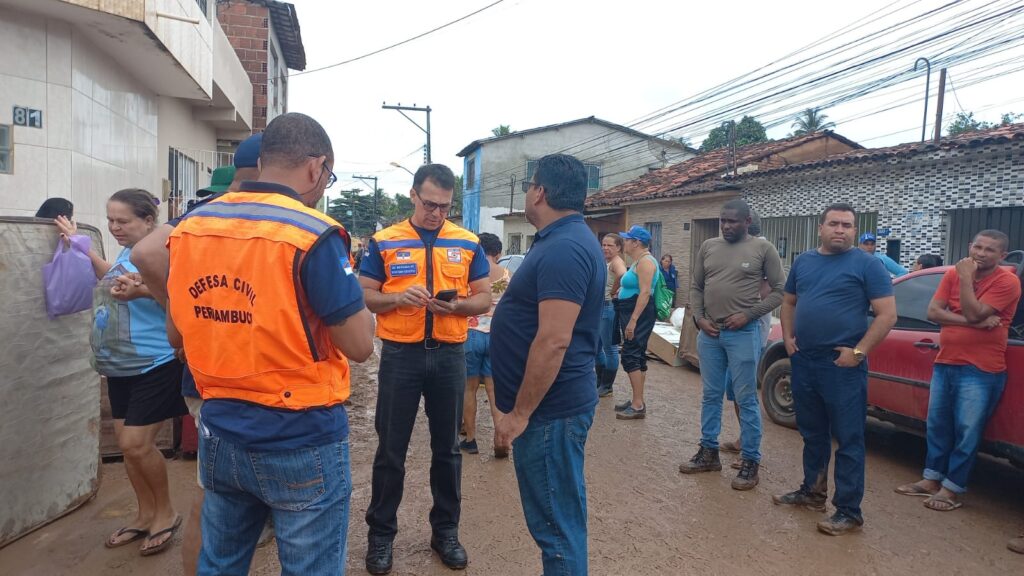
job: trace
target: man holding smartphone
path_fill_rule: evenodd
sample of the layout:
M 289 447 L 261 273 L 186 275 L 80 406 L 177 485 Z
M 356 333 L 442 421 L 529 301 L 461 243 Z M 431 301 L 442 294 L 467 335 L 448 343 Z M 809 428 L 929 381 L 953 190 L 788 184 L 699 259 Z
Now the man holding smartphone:
M 412 217 L 374 234 L 361 265 L 360 279 L 367 308 L 377 315 L 377 336 L 382 340 L 375 422 L 379 442 L 373 465 L 371 501 L 365 517 L 369 527 L 366 568 L 371 575 L 387 574 L 393 566 L 393 542 L 398 530 L 397 513 L 403 494 L 406 454 L 422 395 L 429 426 L 432 456 L 430 479 L 434 503 L 429 516 L 432 529 L 431 545 L 445 565 L 453 569 L 465 568 L 469 559 L 458 538 L 460 512 L 461 453 L 457 442 L 464 395 L 466 368 L 463 346 L 468 334 L 468 317 L 487 312 L 492 304 L 488 262 L 475 234 L 445 220 L 452 203 L 455 176 L 447 166 L 427 163 L 416 171 L 410 195 L 415 210 Z

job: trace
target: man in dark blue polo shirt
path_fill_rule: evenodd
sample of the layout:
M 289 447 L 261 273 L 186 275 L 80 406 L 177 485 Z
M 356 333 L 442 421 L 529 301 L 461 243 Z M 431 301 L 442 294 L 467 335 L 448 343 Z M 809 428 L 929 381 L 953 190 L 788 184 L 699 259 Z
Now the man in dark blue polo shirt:
M 584 475 L 584 449 L 597 401 L 594 365 L 607 268 L 597 239 L 581 217 L 586 195 L 586 171 L 580 160 L 558 153 L 540 159 L 526 195 L 526 218 L 538 231 L 532 247 L 495 310 L 491 331 L 492 363 L 497 407 L 506 414 L 496 425 L 494 446 L 500 448 L 514 447 L 514 460 L 527 526 L 541 549 L 544 574 L 587 574 L 587 514 Z

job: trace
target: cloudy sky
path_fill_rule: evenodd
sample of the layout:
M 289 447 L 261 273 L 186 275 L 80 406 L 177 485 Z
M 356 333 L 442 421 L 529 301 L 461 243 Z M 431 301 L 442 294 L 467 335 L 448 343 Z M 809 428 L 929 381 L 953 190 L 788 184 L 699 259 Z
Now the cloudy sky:
M 824 2 L 808 0 L 688 2 L 649 0 L 602 2 L 579 0 L 505 0 L 479 14 L 413 42 L 349 64 L 291 77 L 289 109 L 310 114 L 325 124 L 334 142 L 339 183 L 331 192 L 356 186 L 352 174 L 377 176 L 386 193 L 407 192 L 412 178 L 390 161 L 414 170 L 422 161 L 423 133 L 395 111 L 381 109 L 381 103 L 432 106 L 433 159 L 462 173 L 462 160 L 454 155 L 472 140 L 488 137 L 492 128 L 505 123 L 515 131 L 593 115 L 653 134 L 675 128 L 697 146 L 716 121 L 715 110 L 732 107 L 766 121 L 777 119 L 768 136 L 781 139 L 791 130 L 788 117 L 808 105 L 816 106 L 852 87 L 912 68 L 916 57 L 957 58 L 987 37 L 1007 42 L 996 53 L 971 61 L 952 62 L 949 69 L 955 94 L 947 88 L 946 116 L 964 109 L 985 120 L 998 120 L 1000 113 L 1024 108 L 1024 43 L 1013 40 L 1024 28 L 1024 2 L 971 0 L 926 17 L 948 2 L 940 0 L 861 0 L 857 2 Z M 491 4 L 494 0 L 336 2 L 327 0 L 291 0 L 296 5 L 310 70 L 347 60 L 417 35 Z M 825 110 L 841 134 L 872 148 L 920 138 L 924 73 Z M 879 63 L 778 97 L 771 94 L 875 56 Z M 693 106 L 694 95 L 757 70 L 732 92 Z M 774 85 L 753 80 L 759 75 L 789 65 L 793 68 Z M 978 23 L 968 30 L 928 43 L 931 36 L 971 20 Z M 812 57 L 870 34 L 875 35 L 819 61 Z M 690 108 L 651 119 L 651 113 L 688 102 Z M 929 117 L 934 117 L 938 71 L 933 70 Z M 895 24 L 916 16 L 921 18 L 901 28 Z M 884 56 L 891 49 L 906 49 L 893 57 Z

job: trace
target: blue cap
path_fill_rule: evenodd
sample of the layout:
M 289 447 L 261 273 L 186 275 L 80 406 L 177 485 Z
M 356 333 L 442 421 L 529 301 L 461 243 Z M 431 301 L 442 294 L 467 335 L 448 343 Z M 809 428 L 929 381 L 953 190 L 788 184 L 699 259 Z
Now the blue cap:
M 862 244 L 866 242 L 876 242 L 876 236 L 872 233 L 868 232 L 861 235 L 859 239 L 859 243 Z
M 260 154 L 263 133 L 258 133 L 249 137 L 238 145 L 234 157 L 234 166 L 237 168 L 257 168 Z
M 619 233 L 619 236 L 624 239 L 632 239 L 637 240 L 648 246 L 651 241 L 651 235 L 646 229 L 638 225 L 633 225 L 628 231 Z

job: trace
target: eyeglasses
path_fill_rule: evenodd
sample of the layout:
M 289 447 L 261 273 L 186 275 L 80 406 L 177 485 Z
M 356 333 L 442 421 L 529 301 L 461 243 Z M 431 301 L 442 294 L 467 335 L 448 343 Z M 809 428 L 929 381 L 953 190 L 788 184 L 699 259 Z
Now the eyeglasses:
M 447 214 L 453 205 L 451 203 L 439 204 L 428 200 L 424 200 L 417 190 L 413 189 L 413 191 L 429 214 L 436 210 L 443 214 Z
M 327 167 L 326 157 L 322 166 L 322 172 L 325 171 L 328 173 L 327 185 L 326 183 L 325 189 L 330 188 L 337 182 L 337 178 L 333 171 Z M 309 154 L 306 156 L 314 158 L 318 158 L 326 155 L 320 154 Z

